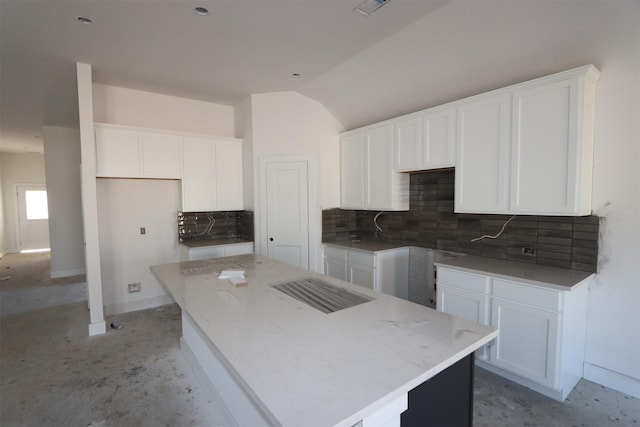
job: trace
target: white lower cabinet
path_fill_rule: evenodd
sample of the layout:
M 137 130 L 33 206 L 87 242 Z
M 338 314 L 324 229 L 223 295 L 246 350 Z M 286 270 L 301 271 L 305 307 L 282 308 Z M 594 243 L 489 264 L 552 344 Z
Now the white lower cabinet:
M 437 310 L 486 325 L 498 328 L 498 339 L 476 352 L 476 359 L 478 365 L 562 402 L 582 377 L 584 357 L 586 314 L 587 280 L 566 291 L 491 276 L 472 273 L 438 266 L 437 273 Z
M 506 300 L 494 298 L 492 302 L 491 319 L 491 325 L 497 327 L 499 331 L 499 338 L 491 348 L 489 363 L 495 366 L 517 374 L 547 387 L 554 388 L 557 376 L 556 365 L 556 357 L 558 350 L 558 325 L 561 318 L 559 313 L 542 310 Z
M 324 246 L 324 271 L 326 275 L 377 291 L 405 299 L 408 299 L 409 259 L 409 248 L 404 247 L 390 250 L 375 252 L 339 248 L 332 246 Z
M 190 261 L 210 259 L 238 255 L 249 254 L 254 253 L 253 242 L 245 242 L 241 243 L 235 243 L 215 245 L 192 247 L 182 244 L 180 246 L 181 261 Z

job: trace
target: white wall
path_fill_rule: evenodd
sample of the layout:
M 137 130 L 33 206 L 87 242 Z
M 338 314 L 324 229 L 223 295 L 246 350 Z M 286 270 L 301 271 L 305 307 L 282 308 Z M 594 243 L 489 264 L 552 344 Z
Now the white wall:
M 235 137 L 235 112 L 233 107 L 225 105 L 136 90 L 93 83 L 94 122 L 127 125 L 168 130 L 207 134 L 219 136 Z
M 49 229 L 51 252 L 51 277 L 63 277 L 84 274 L 85 270 L 83 226 L 80 175 L 80 134 L 78 129 L 55 127 L 43 127 L 44 156 L 49 210 Z
M 253 188 L 256 223 L 255 234 L 255 247 L 260 249 L 263 238 L 259 222 L 260 216 L 264 210 L 260 205 L 260 179 L 259 166 L 260 158 L 267 156 L 304 156 L 310 160 L 311 171 L 309 175 L 310 197 L 310 269 L 320 272 L 321 258 L 321 210 L 339 205 L 339 174 L 336 176 L 336 164 L 339 165 L 339 134 L 342 130 L 341 126 L 329 112 L 319 103 L 295 92 L 279 92 L 251 96 L 251 136 L 253 152 Z
M 600 224 L 598 273 L 589 293 L 585 377 L 640 398 L 640 167 L 640 56 L 640 6 L 636 6 L 636 15 L 620 16 L 615 25 L 604 23 L 595 30 L 603 34 L 589 49 L 602 74 L 597 90 L 596 109 L 594 167 L 593 212 L 602 218 Z
M 6 242 L 6 229 L 5 225 L 4 202 L 4 191 L 2 183 L 3 182 L 2 177 L 2 163 L 0 160 L 0 259 L 6 252 L 7 245 Z
M 148 308 L 173 302 L 149 270 L 152 265 L 179 261 L 177 221 L 176 214 L 180 201 L 180 182 L 176 180 L 102 179 L 97 179 L 99 231 L 103 296 L 106 315 Z M 127 284 L 141 282 L 141 292 L 129 293 Z M 145 227 L 146 234 L 140 234 L 140 227 Z
M 19 251 L 19 244 L 17 240 L 17 197 L 15 191 L 15 184 L 33 183 L 46 184 L 44 160 L 44 155 L 37 153 L 1 153 L 0 156 L 2 181 L 2 187 L 6 236 L 6 252 L 15 252 Z
M 100 255 L 102 274 L 103 303 L 107 314 L 136 310 L 166 303 L 172 301 L 148 271 L 148 266 L 177 260 L 178 247 L 176 214 L 180 206 L 180 190 L 179 181 L 158 180 L 98 180 Z M 93 84 L 93 117 L 96 122 L 232 137 L 236 137 L 235 109 L 230 106 L 100 84 Z M 142 281 L 142 292 L 129 294 L 125 285 Z M 147 226 L 147 235 L 139 236 L 139 227 Z M 131 221 L 138 223 L 128 227 Z

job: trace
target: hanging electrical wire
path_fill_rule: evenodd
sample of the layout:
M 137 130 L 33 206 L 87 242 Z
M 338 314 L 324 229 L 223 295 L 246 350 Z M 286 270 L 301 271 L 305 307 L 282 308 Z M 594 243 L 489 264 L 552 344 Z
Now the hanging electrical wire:
M 504 223 L 500 232 L 495 235 L 491 236 L 492 235 L 484 235 L 477 238 L 471 239 L 471 242 L 475 242 L 486 238 L 493 239 L 495 239 L 499 237 L 504 231 L 506 227 L 516 216 L 515 214 L 511 217 Z
M 215 225 L 215 219 L 213 216 L 209 215 L 208 216 L 207 218 L 209 222 L 207 226 L 202 233 L 199 234 L 201 235 L 205 235 L 211 233 L 212 230 L 214 225 Z
M 380 216 L 381 215 L 385 212 L 383 211 L 381 211 L 377 214 L 376 214 L 373 221 L 377 232 L 383 232 L 383 231 L 378 224 L 377 221 Z

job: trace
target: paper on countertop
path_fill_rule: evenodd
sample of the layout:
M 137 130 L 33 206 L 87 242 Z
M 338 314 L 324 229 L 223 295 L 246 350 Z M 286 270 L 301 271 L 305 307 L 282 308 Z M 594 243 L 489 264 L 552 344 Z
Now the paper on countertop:
M 219 274 L 218 279 L 229 279 L 231 283 L 235 285 L 236 287 L 240 286 L 244 286 L 248 284 L 245 278 L 245 271 L 239 270 L 224 270 Z
M 241 270 L 225 270 L 220 273 L 218 278 L 221 279 L 242 278 L 246 277 L 245 276 L 245 271 Z

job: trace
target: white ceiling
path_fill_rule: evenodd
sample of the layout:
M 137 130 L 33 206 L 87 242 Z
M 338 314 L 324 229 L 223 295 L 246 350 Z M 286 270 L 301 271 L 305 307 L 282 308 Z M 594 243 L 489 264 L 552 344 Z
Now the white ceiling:
M 42 125 L 77 127 L 78 118 L 75 79 L 75 62 L 92 64 L 96 82 L 214 102 L 234 106 L 250 94 L 287 90 L 296 90 L 369 47 L 440 7 L 445 2 L 395 0 L 367 18 L 351 10 L 362 0 L 228 0 L 224 1 L 148 0 L 115 1 L 107 0 L 0 0 L 2 149 L 23 151 L 38 149 Z M 210 12 L 208 17 L 197 16 L 194 11 L 195 6 L 205 6 Z M 94 23 L 88 26 L 75 20 L 79 16 L 89 17 Z
M 629 42 L 629 33 L 640 50 L 640 0 L 442 0 L 392 0 L 369 18 L 352 11 L 361 0 L 110 0 L 0 0 L 0 74 L 1 150 L 39 149 L 42 125 L 75 127 L 78 121 L 75 75 L 75 62 L 91 63 L 96 82 L 235 106 L 251 93 L 293 90 L 320 102 L 348 129 L 541 76 L 592 63 L 606 75 L 608 63 L 617 53 L 616 47 Z M 192 13 L 195 6 L 206 6 L 211 12 L 207 18 Z M 88 26 L 75 21 L 78 16 L 87 16 L 95 22 Z

